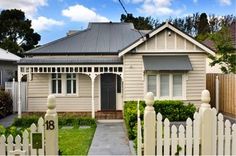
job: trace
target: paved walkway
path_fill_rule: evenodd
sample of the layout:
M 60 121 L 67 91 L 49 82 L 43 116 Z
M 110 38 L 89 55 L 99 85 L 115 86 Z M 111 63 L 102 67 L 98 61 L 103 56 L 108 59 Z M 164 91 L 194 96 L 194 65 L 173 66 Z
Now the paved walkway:
M 129 141 L 125 133 L 123 125 L 124 125 L 123 122 L 112 122 L 108 123 L 99 123 L 97 124 L 97 128 L 92 142 L 88 155 L 131 155 L 131 152 L 129 146 Z
M 0 125 L 4 125 L 2 126 L 7 127 L 11 126 L 14 121 L 14 120 L 17 116 L 17 114 L 13 114 L 11 115 L 10 115 L 4 118 L 0 119 Z

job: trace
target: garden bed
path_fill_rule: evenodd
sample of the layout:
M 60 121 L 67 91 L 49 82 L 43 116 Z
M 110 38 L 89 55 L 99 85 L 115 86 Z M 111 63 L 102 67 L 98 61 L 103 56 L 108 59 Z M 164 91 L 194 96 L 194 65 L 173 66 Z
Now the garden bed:
M 87 155 L 96 129 L 96 123 L 95 119 L 89 118 L 76 117 L 72 115 L 62 115 L 64 116 L 59 116 L 58 120 L 59 130 L 59 146 L 60 154 L 65 155 Z M 38 115 L 31 115 L 33 116 L 26 115 L 28 116 L 24 116 L 20 119 L 16 118 L 14 122 L 11 127 L 5 128 L 0 125 L 0 135 L 4 134 L 6 137 L 11 134 L 12 134 L 14 138 L 17 134 L 22 135 L 23 131 L 31 126 L 32 123 L 37 123 L 40 116 Z

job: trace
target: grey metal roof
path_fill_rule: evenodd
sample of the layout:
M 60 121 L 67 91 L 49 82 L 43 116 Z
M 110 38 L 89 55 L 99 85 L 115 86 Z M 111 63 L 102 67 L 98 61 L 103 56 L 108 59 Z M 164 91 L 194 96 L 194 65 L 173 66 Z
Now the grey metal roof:
M 29 54 L 77 54 L 102 53 L 106 54 L 113 53 L 118 53 L 122 49 L 132 43 L 136 40 L 141 37 L 140 33 L 143 35 L 149 31 L 142 32 L 139 33 L 134 27 L 132 23 L 90 23 L 87 29 L 77 32 L 73 34 L 60 39 L 49 43 L 42 46 L 34 49 L 27 52 Z
M 16 61 L 21 59 L 22 58 L 18 56 L 5 50 L 1 48 L 0 49 L 0 60 L 7 61 Z
M 101 58 L 97 57 L 83 58 L 78 57 L 76 58 L 24 58 L 19 61 L 18 60 L 18 64 L 23 65 L 31 65 L 29 64 L 39 65 L 50 64 L 55 65 L 72 64 L 76 65 L 77 64 L 121 64 L 123 63 L 121 59 L 122 58 L 116 57 L 107 57 Z
M 166 56 L 143 56 L 144 66 L 145 70 L 163 71 L 186 71 L 193 70 L 191 63 L 188 56 L 186 55 L 173 56 L 169 56 L 165 55 Z

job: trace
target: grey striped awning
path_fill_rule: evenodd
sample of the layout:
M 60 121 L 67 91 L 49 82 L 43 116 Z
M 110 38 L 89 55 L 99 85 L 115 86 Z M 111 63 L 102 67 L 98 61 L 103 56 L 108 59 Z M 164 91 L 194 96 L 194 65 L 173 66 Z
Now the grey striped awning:
M 167 55 L 161 56 L 143 56 L 143 58 L 144 66 L 145 70 L 158 71 L 188 71 L 193 70 L 191 63 L 188 56 L 186 55 L 173 56 Z

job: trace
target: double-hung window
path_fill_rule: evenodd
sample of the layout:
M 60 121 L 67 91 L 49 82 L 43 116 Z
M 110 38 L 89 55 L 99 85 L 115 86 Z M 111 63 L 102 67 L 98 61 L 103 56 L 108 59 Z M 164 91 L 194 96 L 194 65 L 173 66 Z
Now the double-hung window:
M 156 94 L 156 75 L 148 75 L 148 81 L 147 79 L 148 83 L 148 87 L 147 85 L 148 89 L 147 87 L 148 92 L 152 92 L 155 96 Z
M 66 90 L 67 94 L 76 94 L 76 74 L 66 74 L 66 87 L 67 89 Z
M 61 94 L 62 92 L 62 85 L 61 74 L 52 74 L 52 93 L 55 94 Z
M 147 92 L 153 92 L 154 96 L 161 99 L 184 99 L 186 98 L 185 95 L 186 88 L 183 86 L 186 86 L 186 80 L 184 79 L 184 75 L 180 73 L 156 73 L 158 74 L 147 75 Z

